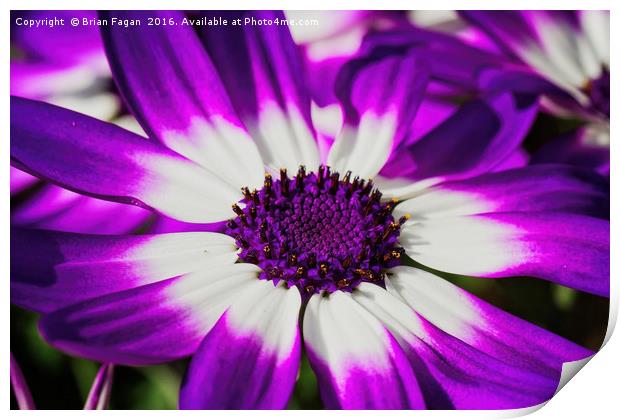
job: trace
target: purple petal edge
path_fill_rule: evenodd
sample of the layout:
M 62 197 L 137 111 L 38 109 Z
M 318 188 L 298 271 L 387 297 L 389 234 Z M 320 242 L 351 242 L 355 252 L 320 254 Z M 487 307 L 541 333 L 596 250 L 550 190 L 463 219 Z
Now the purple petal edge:
M 34 410 L 35 408 L 34 402 L 28 386 L 26 382 L 23 374 L 19 366 L 12 353 L 10 355 L 10 379 L 17 403 L 20 410 Z

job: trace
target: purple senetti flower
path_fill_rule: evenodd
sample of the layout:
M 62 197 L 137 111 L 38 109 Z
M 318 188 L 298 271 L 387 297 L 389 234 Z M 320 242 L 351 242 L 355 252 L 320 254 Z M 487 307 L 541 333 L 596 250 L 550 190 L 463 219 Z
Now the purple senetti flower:
M 324 159 L 317 148 L 301 61 L 286 26 L 248 26 L 211 29 L 199 38 L 190 26 L 169 27 L 104 28 L 104 43 L 117 85 L 150 141 L 110 124 L 40 102 L 13 97 L 11 107 L 12 160 L 18 167 L 84 194 L 152 209 L 183 222 L 206 223 L 228 220 L 225 234 L 204 231 L 134 236 L 105 236 L 18 229 L 12 233 L 11 302 L 42 314 L 40 330 L 51 344 L 72 354 L 109 363 L 143 365 L 193 356 L 178 398 L 180 408 L 284 408 L 292 391 L 303 347 L 318 378 L 322 399 L 328 408 L 512 408 L 530 406 L 551 398 L 557 386 L 563 362 L 588 357 L 592 352 L 492 306 L 434 274 L 404 264 L 408 256 L 424 265 L 448 272 L 486 277 L 533 276 L 599 295 L 609 294 L 609 250 L 608 193 L 602 178 L 587 171 L 557 164 L 508 169 L 537 111 L 536 101 L 504 91 L 466 103 L 426 134 L 411 141 L 410 124 L 425 91 L 429 71 L 416 54 L 394 54 L 392 49 L 376 49 L 343 68 L 335 89 L 343 110 L 343 125 Z M 241 12 L 233 17 L 282 18 L 274 12 Z M 152 16 L 150 12 L 113 13 L 124 18 Z M 183 19 L 179 13 L 152 12 L 163 18 Z
M 545 93 L 544 105 L 551 112 L 562 117 L 576 117 L 586 122 L 583 126 L 555 140 L 534 157 L 536 162 L 565 162 L 593 168 L 604 174 L 609 174 L 610 65 L 610 23 L 608 11 L 586 10 L 582 11 L 461 11 L 461 15 L 473 26 L 484 32 L 506 54 L 526 65 L 530 71 L 551 83 L 551 87 L 529 80 L 527 74 L 515 75 L 497 75 L 493 83 L 520 83 L 525 87 Z
M 418 27 L 424 20 L 414 19 L 412 24 L 399 22 L 379 30 L 370 31 L 361 45 L 371 48 L 377 44 L 398 45 L 402 47 L 420 48 L 429 64 L 431 75 L 440 84 L 431 90 L 442 96 L 462 96 L 467 94 L 508 89 L 542 96 L 543 109 L 553 115 L 579 120 L 580 126 L 564 134 L 533 154 L 532 162 L 567 163 L 594 169 L 605 176 L 609 174 L 609 14 L 605 11 L 462 11 L 452 20 L 434 26 L 432 31 Z

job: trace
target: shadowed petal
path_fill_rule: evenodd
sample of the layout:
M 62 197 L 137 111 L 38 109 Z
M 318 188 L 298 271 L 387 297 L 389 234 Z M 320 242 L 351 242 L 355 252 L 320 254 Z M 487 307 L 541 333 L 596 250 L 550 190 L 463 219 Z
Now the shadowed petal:
M 560 136 L 548 142 L 533 154 L 532 159 L 532 163 L 542 163 L 553 162 L 564 163 L 581 167 L 592 169 L 603 175 L 609 176 L 610 170 L 610 140 L 609 127 L 591 124 L 574 130 Z
M 437 126 L 425 136 L 415 143 L 406 145 L 396 150 L 388 168 L 389 172 L 382 172 L 375 182 L 386 196 L 404 198 L 408 197 L 428 185 L 447 180 L 464 179 L 491 171 L 513 155 L 521 143 L 536 115 L 538 108 L 536 102 L 528 98 L 508 93 L 501 93 L 485 99 L 471 101 L 462 106 L 441 124 Z
M 130 232 L 146 222 L 149 217 L 154 216 L 152 212 L 137 206 L 93 198 L 70 191 L 52 184 L 48 184 L 29 195 L 27 200 L 11 210 L 11 223 L 15 225 L 70 232 L 105 234 L 121 234 Z
M 410 26 L 402 29 L 375 32 L 366 36 L 362 48 L 371 49 L 379 45 L 389 45 L 394 48 L 407 49 L 416 49 L 418 55 L 430 69 L 434 79 L 451 86 L 458 86 L 460 93 L 474 92 L 478 91 L 478 78 L 482 71 L 490 68 L 501 69 L 514 65 L 500 55 L 473 46 L 455 37 L 435 31 Z
M 256 282 L 259 268 L 248 264 L 234 264 L 227 267 L 207 268 L 197 272 L 84 301 L 58 310 L 42 317 L 40 324 L 41 333 L 50 344 L 70 354 L 103 362 L 119 364 L 138 365 L 163 363 L 193 354 L 206 334 L 243 289 Z
M 48 312 L 79 301 L 155 282 L 199 270 L 205 266 L 218 267 L 233 264 L 237 259 L 234 239 L 222 234 L 202 232 L 130 236 L 112 236 L 88 235 L 24 229 L 13 229 L 11 233 L 11 303 L 39 312 Z

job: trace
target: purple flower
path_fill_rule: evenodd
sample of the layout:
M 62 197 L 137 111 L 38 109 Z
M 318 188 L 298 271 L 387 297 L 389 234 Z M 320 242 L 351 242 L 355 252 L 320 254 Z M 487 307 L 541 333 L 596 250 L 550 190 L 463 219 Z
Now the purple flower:
M 11 301 L 42 314 L 40 330 L 51 344 L 72 354 L 109 363 L 143 365 L 193 356 L 178 399 L 180 408 L 284 408 L 292 391 L 303 347 L 317 376 L 323 401 L 328 408 L 512 408 L 530 406 L 548 400 L 556 390 L 563 362 L 584 358 L 592 352 L 492 306 L 425 269 L 408 266 L 409 258 L 440 271 L 484 277 L 535 276 L 593 294 L 609 296 L 609 202 L 605 180 L 587 171 L 555 164 L 512 169 L 519 160 L 520 144 L 539 108 L 531 98 L 502 91 L 464 104 L 424 136 L 411 138 L 411 123 L 427 86 L 428 70 L 415 51 L 408 53 L 378 47 L 343 67 L 335 87 L 343 112 L 343 125 L 325 157 L 317 148 L 301 61 L 287 28 L 273 25 L 211 28 L 198 37 L 190 26 L 103 28 L 105 47 L 118 86 L 149 140 L 105 122 L 39 102 L 12 97 L 11 112 L 12 160 L 18 167 L 83 194 L 144 207 L 184 222 L 209 223 L 228 220 L 225 234 L 204 231 L 136 236 L 104 236 L 17 229 L 12 233 Z M 282 19 L 280 12 L 225 13 L 226 18 Z M 120 18 L 145 18 L 146 12 L 122 12 Z M 157 12 L 157 17 L 182 20 L 181 14 Z
M 366 35 L 362 48 L 372 48 L 378 44 L 387 44 L 410 48 L 423 48 L 422 54 L 429 64 L 431 76 L 439 86 L 431 86 L 429 91 L 437 90 L 440 95 L 462 96 L 472 92 L 506 90 L 542 95 L 542 106 L 545 111 L 560 117 L 576 119 L 581 123 L 579 127 L 558 137 L 533 154 L 532 162 L 546 162 L 567 163 L 594 169 L 604 175 L 609 175 L 609 118 L 610 112 L 609 91 L 609 13 L 605 11 L 462 11 L 457 15 L 429 13 L 429 15 L 412 13 L 412 25 L 396 15 L 391 16 L 390 24 L 379 25 Z M 308 59 L 318 86 L 325 79 L 333 77 L 346 58 L 333 55 L 316 63 Z M 330 99 L 321 94 L 319 89 L 315 89 L 315 98 L 321 106 Z M 369 26 L 359 18 L 353 27 L 360 31 Z M 435 31 L 418 28 L 423 24 Z
M 601 173 L 609 175 L 610 60 L 610 24 L 608 11 L 587 10 L 583 11 L 465 11 L 460 14 L 470 23 L 484 32 L 504 53 L 526 65 L 533 73 L 542 77 L 553 85 L 549 86 L 529 80 L 527 75 L 513 76 L 498 76 L 494 83 L 514 83 L 520 79 L 524 88 L 537 89 L 545 95 L 543 103 L 547 110 L 559 116 L 577 118 L 584 121 L 584 125 L 562 136 L 549 144 L 533 157 L 535 162 L 563 162 L 594 168 Z

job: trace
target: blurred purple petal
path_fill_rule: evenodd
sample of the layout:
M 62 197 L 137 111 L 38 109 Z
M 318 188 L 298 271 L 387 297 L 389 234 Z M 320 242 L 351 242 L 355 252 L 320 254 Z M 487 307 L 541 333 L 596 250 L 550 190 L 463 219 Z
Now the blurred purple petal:
M 11 213 L 11 223 L 15 225 L 79 233 L 118 234 L 129 232 L 137 228 L 154 214 L 140 207 L 93 198 L 78 194 L 54 185 L 45 185 L 39 190 L 28 196 L 27 200 L 14 208 Z
M 462 106 L 448 118 L 422 138 L 413 144 L 407 144 L 396 150 L 390 163 L 381 174 L 390 178 L 395 177 L 406 178 L 409 183 L 413 181 L 463 179 L 487 172 L 500 165 L 512 156 L 523 140 L 536 115 L 538 108 L 537 103 L 532 98 L 504 93 L 489 97 L 488 99 L 471 101 Z M 390 187 L 386 186 L 382 191 L 389 193 Z
M 26 382 L 20 367 L 19 366 L 12 353 L 10 355 L 10 378 L 12 389 L 15 395 L 19 409 L 22 410 L 32 410 L 36 409 L 28 386 Z
M 405 49 L 415 48 L 418 52 L 419 57 L 425 61 L 429 67 L 431 75 L 438 81 L 457 86 L 465 92 L 478 92 L 478 77 L 483 70 L 491 68 L 512 68 L 516 65 L 500 55 L 480 49 L 452 36 L 433 31 L 412 27 L 402 29 L 373 33 L 367 36 L 362 47 L 366 49 L 372 49 L 379 45 Z
M 586 168 L 591 168 L 603 175 L 609 176 L 610 170 L 610 165 L 609 132 L 607 128 L 594 125 L 588 125 L 574 130 L 560 136 L 544 145 L 532 155 L 532 163 L 538 163 L 553 162 L 564 163 Z
M 84 407 L 85 410 L 100 410 L 107 409 L 109 404 L 114 373 L 114 365 L 110 364 L 103 364 L 98 371 L 90 390 Z

